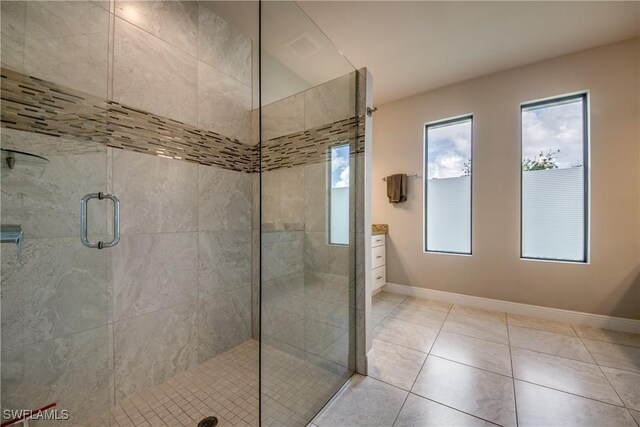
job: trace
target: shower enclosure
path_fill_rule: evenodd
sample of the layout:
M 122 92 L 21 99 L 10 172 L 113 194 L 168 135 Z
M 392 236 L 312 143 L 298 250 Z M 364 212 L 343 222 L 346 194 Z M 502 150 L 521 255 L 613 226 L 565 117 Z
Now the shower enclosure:
M 1 207 L 1 340 L 0 425 L 30 417 L 30 425 L 66 426 L 195 425 L 204 418 L 216 416 L 221 425 L 306 425 L 356 369 L 356 355 L 361 355 L 356 326 L 363 317 L 356 304 L 364 289 L 363 234 L 363 78 L 293 2 L 108 1 L 1 1 Z
M 263 425 L 306 425 L 356 369 L 356 284 L 361 275 L 356 274 L 356 241 L 363 241 L 363 137 L 362 119 L 359 115 L 358 89 L 363 87 L 363 77 L 294 2 L 262 2 L 261 7 L 261 108 L 260 112 L 261 250 L 261 414 Z

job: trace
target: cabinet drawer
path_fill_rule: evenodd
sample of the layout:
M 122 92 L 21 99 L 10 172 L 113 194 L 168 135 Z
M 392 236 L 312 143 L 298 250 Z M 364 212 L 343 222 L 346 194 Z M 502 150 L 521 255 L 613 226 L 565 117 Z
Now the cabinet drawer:
M 374 290 L 376 290 L 383 286 L 386 282 L 386 268 L 385 266 L 381 266 L 372 270 L 373 291 Z
M 379 235 L 377 235 L 371 236 L 371 247 L 377 247 L 383 245 L 385 245 L 385 235 L 383 234 Z
M 384 246 L 380 246 L 373 248 L 372 249 L 371 253 L 372 255 L 372 269 L 375 268 L 385 265 L 385 246 L 383 245 Z

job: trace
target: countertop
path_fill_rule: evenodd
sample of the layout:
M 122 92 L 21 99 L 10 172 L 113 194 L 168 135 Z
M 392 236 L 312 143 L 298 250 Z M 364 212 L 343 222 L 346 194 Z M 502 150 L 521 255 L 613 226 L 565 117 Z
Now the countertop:
M 388 224 L 372 224 L 372 235 L 376 235 L 387 234 L 388 232 Z

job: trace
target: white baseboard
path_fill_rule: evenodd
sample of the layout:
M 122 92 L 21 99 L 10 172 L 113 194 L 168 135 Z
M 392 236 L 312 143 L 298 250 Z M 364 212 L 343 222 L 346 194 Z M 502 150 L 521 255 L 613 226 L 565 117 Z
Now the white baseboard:
M 608 316 L 525 304 L 454 293 L 391 283 L 387 283 L 383 286 L 383 290 L 404 295 L 432 299 L 453 304 L 461 304 L 483 309 L 528 316 L 557 321 L 587 326 L 640 334 L 640 320 Z

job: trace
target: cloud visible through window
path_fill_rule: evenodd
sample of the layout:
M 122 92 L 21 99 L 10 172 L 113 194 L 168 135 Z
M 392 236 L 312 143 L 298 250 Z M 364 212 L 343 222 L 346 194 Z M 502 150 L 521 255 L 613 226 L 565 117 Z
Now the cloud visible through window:
M 345 145 L 343 146 L 335 147 L 331 149 L 331 184 L 332 188 L 340 188 L 349 187 L 349 178 L 350 174 L 349 163 L 349 145 Z
M 465 175 L 465 164 L 469 162 L 471 155 L 471 120 L 428 129 L 428 151 L 427 155 L 428 161 L 428 179 L 438 179 L 459 177 Z
M 553 153 L 558 168 L 568 168 L 582 165 L 583 153 L 583 125 L 582 102 L 578 100 L 573 102 L 556 105 L 552 105 L 523 111 L 522 116 L 522 159 L 534 159 L 541 154 Z

